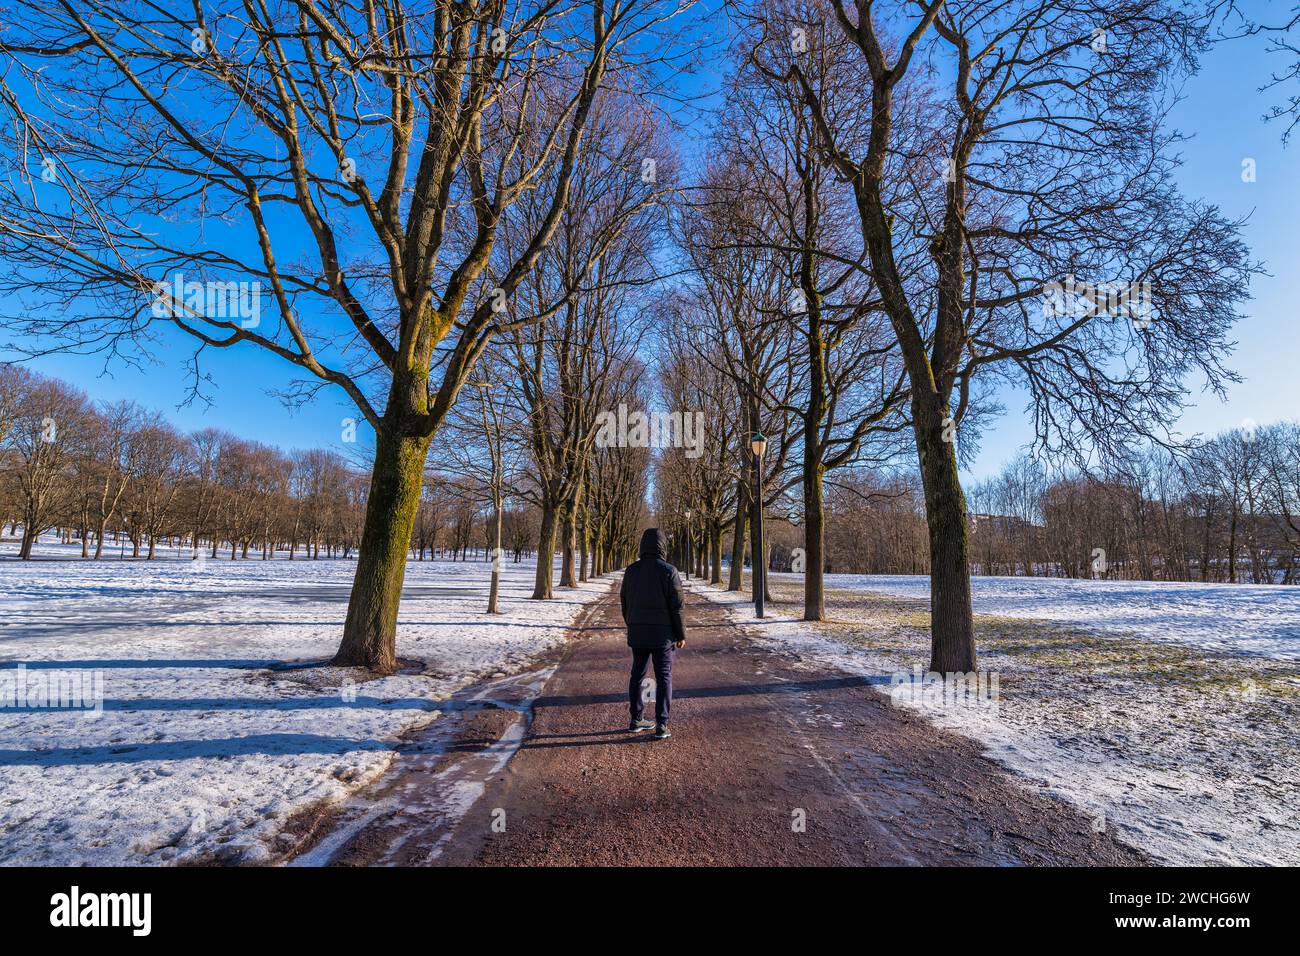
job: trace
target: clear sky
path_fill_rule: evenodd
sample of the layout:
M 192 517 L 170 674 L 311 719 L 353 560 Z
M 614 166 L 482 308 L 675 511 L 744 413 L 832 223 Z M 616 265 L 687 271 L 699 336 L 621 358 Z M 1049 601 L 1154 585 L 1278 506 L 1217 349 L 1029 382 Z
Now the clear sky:
M 1211 433 L 1252 420 L 1261 425 L 1281 419 L 1300 418 L 1300 347 L 1297 343 L 1296 307 L 1300 299 L 1300 241 L 1300 133 L 1289 147 L 1281 146 L 1281 123 L 1263 123 L 1261 116 L 1282 94 L 1257 92 L 1272 71 L 1285 65 L 1280 58 L 1263 56 L 1264 42 L 1250 39 L 1221 46 L 1203 58 L 1201 73 L 1190 81 L 1172 123 L 1193 138 L 1182 147 L 1185 164 L 1180 177 L 1184 191 L 1217 204 L 1230 217 L 1248 216 L 1245 239 L 1270 274 L 1256 279 L 1234 336 L 1238 344 L 1231 366 L 1246 380 L 1230 388 L 1226 404 L 1191 382 L 1195 405 L 1178 423 L 1183 434 Z M 143 373 L 123 366 L 104 371 L 100 357 L 52 356 L 32 364 L 36 370 L 74 382 L 96 399 L 131 399 L 163 412 L 183 430 L 215 425 L 249 438 L 284 447 L 340 447 L 341 420 L 357 414 L 340 390 L 327 390 L 310 406 L 291 414 L 271 392 L 285 385 L 296 370 L 256 347 L 207 352 L 202 366 L 216 383 L 206 388 L 213 402 L 182 405 L 189 391 L 185 365 L 191 350 L 178 338 L 157 352 L 158 365 Z M 1009 391 L 1000 397 L 1008 412 L 983 437 L 980 455 L 965 477 L 978 480 L 995 472 L 1030 439 L 1024 396 Z M 1257 181 L 1242 182 L 1242 160 L 1256 160 Z

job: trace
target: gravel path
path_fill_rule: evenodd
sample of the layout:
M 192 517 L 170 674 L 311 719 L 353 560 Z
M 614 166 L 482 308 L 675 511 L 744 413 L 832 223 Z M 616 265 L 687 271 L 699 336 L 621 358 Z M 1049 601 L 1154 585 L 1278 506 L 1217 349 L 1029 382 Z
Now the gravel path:
M 714 603 L 688 593 L 688 645 L 677 657 L 671 740 L 628 734 L 624 691 L 630 656 L 624 642 L 615 594 L 590 610 L 533 705 L 531 723 L 521 735 L 527 709 L 507 706 L 495 720 L 471 719 L 440 769 L 425 765 L 386 785 L 388 794 L 403 793 L 404 809 L 380 811 L 374 823 L 329 858 L 334 864 L 573 865 L 1132 865 L 1146 862 L 1141 855 L 1093 829 L 1089 816 L 1033 790 L 982 756 L 974 743 L 936 730 L 918 716 L 893 707 L 861 678 L 814 667 L 753 645 Z M 426 808 L 457 806 L 456 813 L 434 813 Z

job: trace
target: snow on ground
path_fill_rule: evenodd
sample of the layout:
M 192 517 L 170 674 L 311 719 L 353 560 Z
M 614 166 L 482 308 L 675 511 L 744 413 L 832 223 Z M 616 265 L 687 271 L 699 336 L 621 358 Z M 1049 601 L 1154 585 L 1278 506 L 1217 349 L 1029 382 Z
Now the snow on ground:
M 400 734 L 438 718 L 438 702 L 476 679 L 520 668 L 536 655 L 558 644 L 584 604 L 604 594 L 610 581 L 594 581 L 545 601 L 530 601 L 534 564 L 503 565 L 501 616 L 484 614 L 490 570 L 488 562 L 409 561 L 398 632 L 398 657 L 420 661 L 420 669 L 374 680 L 354 669 L 280 666 L 282 662 L 326 660 L 337 649 L 355 562 L 347 560 L 246 560 L 82 561 L 77 548 L 41 544 L 35 561 L 19 562 L 12 541 L 0 545 L 0 699 L 0 857 L 0 864 L 151 864 L 216 859 L 255 862 L 273 857 L 278 831 L 289 816 L 313 802 L 337 800 L 385 771 Z M 31 694 L 56 675 L 84 677 L 90 691 L 102 680 L 102 714 L 90 709 L 53 709 Z M 26 704 L 13 707 L 15 683 L 26 680 Z
M 1300 668 L 1295 665 L 1296 588 L 1233 588 L 1191 585 L 1117 586 L 1109 582 L 976 579 L 976 630 L 981 669 L 999 676 L 997 705 L 923 706 L 920 711 L 937 725 L 981 741 L 988 755 L 1051 795 L 1074 803 L 1116 836 L 1168 864 L 1300 865 Z M 698 591 L 729 607 L 731 617 L 764 645 L 808 662 L 864 676 L 901 706 L 919 706 L 891 687 L 928 667 L 928 579 L 827 576 L 827 622 L 803 623 L 801 575 L 772 575 L 775 598 L 762 622 L 754 618 L 748 595 L 695 584 Z M 1137 622 L 1126 622 L 1121 608 L 1140 591 L 1149 606 L 1136 609 Z M 881 594 L 886 590 L 905 591 L 908 596 Z
M 1300 660 L 1300 587 L 1260 585 L 1089 580 L 1037 577 L 975 577 L 971 579 L 973 605 L 976 612 L 1074 624 L 1084 623 L 1095 632 L 1137 636 L 1150 641 L 1185 644 L 1223 653 L 1250 654 L 1285 660 Z M 827 585 L 930 600 L 929 576 L 851 575 L 827 575 Z

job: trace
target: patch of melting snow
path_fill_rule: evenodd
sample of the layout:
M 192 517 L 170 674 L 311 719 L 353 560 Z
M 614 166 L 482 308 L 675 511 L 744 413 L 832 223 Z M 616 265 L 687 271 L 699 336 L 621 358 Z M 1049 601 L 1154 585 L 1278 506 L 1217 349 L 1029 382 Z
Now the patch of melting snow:
M 379 865 L 393 865 L 399 852 L 415 838 L 433 836 L 423 862 L 432 863 L 441 855 L 457 824 L 484 793 L 489 782 L 501 772 L 522 745 L 532 718 L 532 705 L 555 670 L 553 666 L 511 677 L 499 675 L 474 692 L 463 697 L 455 710 L 472 710 L 474 705 L 512 711 L 517 714 L 495 743 L 458 759 L 440 771 L 433 772 L 455 735 L 455 728 L 443 720 L 426 728 L 414 746 L 402 749 L 384 779 L 349 798 L 330 832 L 319 843 L 287 864 L 292 867 L 328 865 L 339 851 L 372 824 L 383 819 L 401 820 L 399 830 L 378 860 Z

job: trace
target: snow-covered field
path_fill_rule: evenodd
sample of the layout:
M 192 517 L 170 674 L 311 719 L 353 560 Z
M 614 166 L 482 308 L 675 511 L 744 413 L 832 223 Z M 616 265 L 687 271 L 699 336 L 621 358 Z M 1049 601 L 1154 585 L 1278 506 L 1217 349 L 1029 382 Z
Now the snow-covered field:
M 1151 641 L 1184 644 L 1224 653 L 1251 654 L 1286 660 L 1300 660 L 1300 587 L 1064 579 L 1037 577 L 978 577 L 972 577 L 972 600 L 975 611 L 1013 617 L 1086 625 L 1096 632 L 1140 637 Z M 929 576 L 827 575 L 827 586 L 864 590 L 930 600 Z
M 1045 792 L 1075 804 L 1113 834 L 1162 862 L 1177 864 L 1300 865 L 1300 667 L 1296 663 L 1299 589 L 1186 585 L 1130 585 L 1111 582 L 975 578 L 976 640 L 982 669 L 999 677 L 997 706 L 927 706 L 923 714 L 938 725 L 982 742 L 988 755 Z M 760 624 L 747 595 L 693 585 L 719 603 L 761 643 L 799 659 L 872 678 L 879 691 L 928 667 L 928 578 L 827 576 L 828 622 L 803 623 L 801 575 L 772 575 L 775 598 Z M 896 704 L 915 707 L 904 695 Z
M 0 864 L 151 864 L 216 858 L 254 862 L 272 857 L 280 827 L 295 811 L 320 800 L 336 800 L 384 772 L 400 734 L 438 718 L 438 702 L 477 678 L 515 669 L 560 641 L 583 605 L 606 591 L 609 579 L 557 592 L 553 601 L 530 601 L 533 564 L 503 565 L 502 616 L 484 614 L 490 567 L 486 562 L 410 561 L 398 630 L 398 655 L 421 662 L 423 671 L 370 680 L 360 671 L 328 667 L 282 668 L 279 663 L 331 657 L 340 636 L 354 564 L 346 560 L 82 561 L 77 550 L 41 544 L 34 562 L 11 560 L 16 548 L 0 544 L 0 697 L 8 697 L 0 712 Z M 92 707 L 53 709 L 33 695 L 56 675 L 84 680 L 89 692 L 102 685 L 102 714 Z M 26 681 L 27 703 L 13 706 L 17 680 Z

